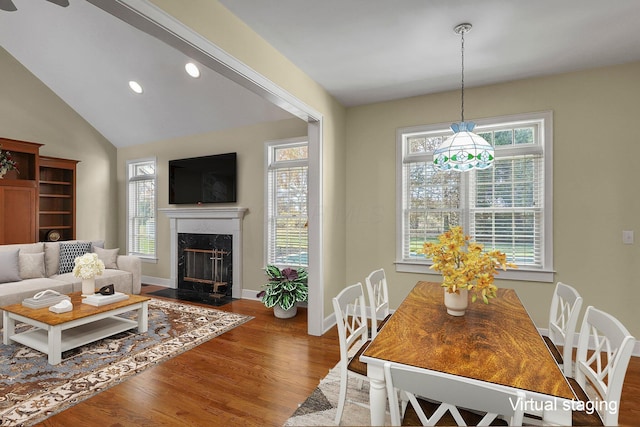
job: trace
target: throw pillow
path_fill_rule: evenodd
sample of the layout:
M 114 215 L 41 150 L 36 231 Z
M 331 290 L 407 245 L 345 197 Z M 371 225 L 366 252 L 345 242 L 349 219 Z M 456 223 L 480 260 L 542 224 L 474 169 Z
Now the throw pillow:
M 91 253 L 92 252 L 96 252 L 92 249 L 97 247 L 104 249 L 104 240 L 100 240 L 96 241 L 91 241 L 92 247 Z
M 14 282 L 21 281 L 19 270 L 19 248 L 14 250 L 0 251 L 0 283 Z
M 75 265 L 75 258 L 83 255 L 89 252 L 91 248 L 91 242 L 86 242 L 64 243 L 60 243 L 60 252 L 59 269 L 58 274 L 63 274 L 72 272 Z
M 97 254 L 99 259 L 103 261 L 106 269 L 118 269 L 117 263 L 117 259 L 119 251 L 119 248 L 113 249 L 103 249 L 99 247 L 93 246 L 93 251 Z
M 26 253 L 21 250 L 19 254 L 19 265 L 20 275 L 22 279 L 40 278 L 45 277 L 45 273 L 44 252 L 36 253 Z

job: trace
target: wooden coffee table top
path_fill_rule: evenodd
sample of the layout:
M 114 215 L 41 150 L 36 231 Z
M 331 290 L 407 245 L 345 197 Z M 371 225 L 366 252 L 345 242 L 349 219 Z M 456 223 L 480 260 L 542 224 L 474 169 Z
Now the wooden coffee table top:
M 129 295 L 129 299 L 97 307 L 89 304 L 82 303 L 81 291 L 69 294 L 73 307 L 71 311 L 64 313 L 54 313 L 50 311 L 48 307 L 36 309 L 25 307 L 20 303 L 1 307 L 0 308 L 2 310 L 29 318 L 52 326 L 58 325 L 78 319 L 124 307 L 138 303 L 150 300 L 150 297 L 138 295 Z

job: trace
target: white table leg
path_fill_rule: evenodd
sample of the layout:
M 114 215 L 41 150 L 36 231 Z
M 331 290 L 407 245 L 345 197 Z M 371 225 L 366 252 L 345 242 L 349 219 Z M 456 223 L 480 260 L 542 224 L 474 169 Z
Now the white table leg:
M 148 331 L 148 301 L 143 301 L 141 307 L 138 311 L 138 331 L 139 333 L 143 333 Z
M 3 332 L 3 344 L 7 345 L 10 344 L 10 337 L 15 334 L 15 320 L 9 316 L 9 312 L 3 310 L 3 323 L 4 327 Z
M 374 426 L 385 426 L 385 412 L 387 400 L 383 367 L 374 365 L 369 363 L 367 367 L 367 376 L 369 377 L 370 385 L 370 403 L 371 425 Z
M 61 335 L 62 329 L 59 325 L 57 326 L 50 326 L 48 330 L 48 363 L 52 365 L 60 364 L 61 360 Z

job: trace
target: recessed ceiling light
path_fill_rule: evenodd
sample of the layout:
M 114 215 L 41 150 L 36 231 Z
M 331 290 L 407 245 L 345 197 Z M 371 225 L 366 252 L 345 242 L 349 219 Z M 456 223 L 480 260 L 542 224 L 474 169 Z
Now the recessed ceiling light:
M 200 72 L 196 64 L 190 62 L 185 65 L 185 69 L 188 74 L 192 77 L 194 78 L 198 78 L 200 76 Z
M 132 91 L 138 94 L 140 94 L 143 92 L 143 88 L 142 87 L 138 82 L 134 81 L 129 81 L 129 86 Z

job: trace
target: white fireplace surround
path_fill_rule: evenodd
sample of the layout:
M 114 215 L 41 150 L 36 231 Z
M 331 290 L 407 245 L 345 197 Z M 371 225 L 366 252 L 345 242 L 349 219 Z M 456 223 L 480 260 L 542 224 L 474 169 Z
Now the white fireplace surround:
M 232 294 L 233 298 L 242 298 L 242 220 L 248 208 L 234 207 L 221 207 L 217 208 L 205 207 L 191 207 L 187 208 L 164 208 L 158 209 L 170 219 L 170 251 L 171 255 L 170 282 L 173 288 L 177 288 L 178 233 L 211 234 L 232 234 L 232 259 L 233 279 Z

